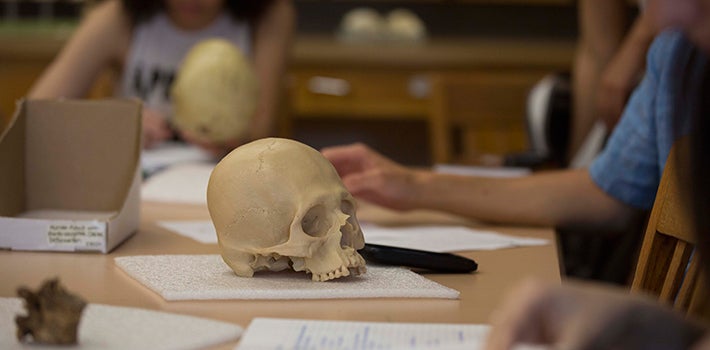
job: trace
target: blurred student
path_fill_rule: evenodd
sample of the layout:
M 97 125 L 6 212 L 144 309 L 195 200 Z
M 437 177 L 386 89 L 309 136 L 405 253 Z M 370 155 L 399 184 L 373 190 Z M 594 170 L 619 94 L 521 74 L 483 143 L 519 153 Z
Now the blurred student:
M 709 0 L 683 0 L 674 5 L 660 1 L 649 5 L 648 12 L 667 15 L 663 27 L 672 26 L 685 16 L 699 22 L 688 30 L 688 36 L 673 31 L 659 36 L 650 49 L 644 79 L 631 97 L 622 117 L 603 152 L 588 169 L 563 170 L 536 174 L 527 177 L 511 179 L 487 178 L 451 175 L 404 167 L 359 144 L 324 149 L 323 154 L 332 162 L 349 191 L 355 196 L 391 208 L 405 210 L 421 208 L 444 211 L 484 221 L 511 224 L 552 226 L 593 232 L 621 232 L 651 208 L 666 160 L 676 136 L 672 126 L 677 106 L 673 103 L 680 90 L 681 83 L 687 76 L 688 84 L 697 84 L 704 61 L 686 38 L 710 40 L 710 35 L 704 34 L 704 25 L 710 26 L 710 18 L 695 19 L 701 3 Z M 699 41 L 693 42 L 703 48 Z
M 488 340 L 487 350 L 508 349 L 518 342 L 549 345 L 554 348 L 575 349 L 710 349 L 710 329 L 708 324 L 686 318 L 653 300 L 641 295 L 630 295 L 627 290 L 588 285 L 570 285 L 551 287 L 528 281 L 510 296 L 493 318 L 493 328 Z M 707 156 L 710 150 L 710 69 L 707 65 L 710 48 L 710 0 L 683 0 L 676 3 L 672 0 L 652 0 L 659 9 L 664 9 L 656 20 L 665 25 L 670 24 L 684 32 L 665 35 L 660 40 L 670 40 L 674 35 L 679 43 L 667 52 L 673 58 L 668 63 L 674 67 L 679 76 L 667 99 L 657 99 L 664 107 L 673 110 L 676 131 L 691 128 L 689 154 L 678 154 L 678 161 L 689 161 L 688 171 L 677 173 L 681 177 L 683 206 L 689 211 L 697 243 L 695 253 L 700 259 L 705 280 L 710 279 L 710 216 L 710 163 Z M 680 6 L 682 11 L 672 10 L 671 6 Z M 683 65 L 686 61 L 695 62 L 695 65 Z
M 280 81 L 284 73 L 287 53 L 295 21 L 295 12 L 291 0 L 107 0 L 95 6 L 85 17 L 71 39 L 34 85 L 29 93 L 29 98 L 80 98 L 86 96 L 97 77 L 106 69 L 116 69 L 121 75 L 115 83 L 115 96 L 138 97 L 144 101 L 143 128 L 144 145 L 150 147 L 174 136 L 174 131 L 169 127 L 170 111 L 169 91 L 180 63 L 189 49 L 200 40 L 215 37 L 227 39 L 242 50 L 253 62 L 260 87 L 260 95 L 248 138 L 255 139 L 270 135 L 274 127 L 275 109 L 279 97 Z M 181 135 L 215 153 L 221 153 L 250 140 L 231 140 L 222 144 L 214 144 L 186 135 Z M 229 101 L 215 101 L 215 103 L 229 103 Z

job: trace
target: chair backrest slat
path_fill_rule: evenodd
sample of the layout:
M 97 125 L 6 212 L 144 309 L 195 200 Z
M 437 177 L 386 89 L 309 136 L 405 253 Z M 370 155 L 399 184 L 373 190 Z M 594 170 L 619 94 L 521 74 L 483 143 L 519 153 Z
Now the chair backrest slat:
M 681 283 L 684 281 L 685 273 L 690 257 L 693 248 L 686 242 L 678 239 L 675 243 L 675 248 L 672 254 L 661 291 L 660 295 L 660 299 L 667 302 L 673 302 L 680 288 Z
M 688 310 L 690 313 L 693 300 L 695 298 L 695 294 L 699 292 L 698 273 L 699 275 L 699 259 L 694 256 L 690 262 L 686 274 L 689 278 L 685 278 L 679 290 L 675 301 L 674 308 L 680 310 Z
M 660 301 L 668 304 L 681 311 L 694 314 L 704 308 L 704 300 L 708 298 L 703 284 L 698 282 L 701 269 L 698 256 L 694 253 L 695 243 L 690 215 L 683 205 L 679 174 L 684 170 L 676 155 L 678 147 L 687 147 L 687 139 L 681 139 L 676 143 L 667 161 L 645 233 L 632 286 L 632 292 L 644 292 L 658 297 Z

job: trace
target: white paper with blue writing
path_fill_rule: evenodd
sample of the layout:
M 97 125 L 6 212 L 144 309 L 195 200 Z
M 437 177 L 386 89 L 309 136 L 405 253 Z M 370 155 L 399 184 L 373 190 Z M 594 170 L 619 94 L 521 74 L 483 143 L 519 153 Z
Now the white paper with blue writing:
M 236 350 L 254 349 L 265 350 L 297 350 L 301 349 L 316 350 L 326 349 L 331 350 L 358 350 L 381 349 L 393 350 L 418 349 L 474 350 L 483 348 L 489 326 L 469 324 L 396 323 L 329 321 L 263 318 L 255 318 L 244 333 Z M 545 349 L 541 347 L 517 346 L 516 350 Z

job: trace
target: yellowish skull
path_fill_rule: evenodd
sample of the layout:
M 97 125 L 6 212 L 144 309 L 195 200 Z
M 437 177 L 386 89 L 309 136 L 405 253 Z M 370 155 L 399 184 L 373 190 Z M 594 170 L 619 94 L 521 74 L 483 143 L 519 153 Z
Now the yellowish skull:
M 229 154 L 216 166 L 211 175 L 207 192 L 208 208 L 217 233 L 223 260 L 240 276 L 252 276 L 255 271 L 265 270 L 278 271 L 291 267 L 296 271 L 311 273 L 313 281 L 322 281 L 365 272 L 365 260 L 355 251 L 364 247 L 364 240 L 355 212 L 355 201 L 345 188 L 333 166 L 315 149 L 293 140 L 274 138 L 268 138 L 255 141 L 237 148 Z
M 171 91 L 171 97 L 173 104 L 173 123 L 179 129 L 215 142 L 223 142 L 244 137 L 247 132 L 256 107 L 258 92 L 257 79 L 249 61 L 236 46 L 223 39 L 208 39 L 197 44 L 189 51 L 181 65 Z

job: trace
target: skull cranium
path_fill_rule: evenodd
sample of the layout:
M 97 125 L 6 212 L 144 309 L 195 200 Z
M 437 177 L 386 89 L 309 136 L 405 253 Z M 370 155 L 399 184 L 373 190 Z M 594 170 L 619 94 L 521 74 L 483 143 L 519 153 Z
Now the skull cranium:
M 317 150 L 296 141 L 276 138 L 268 138 L 255 141 L 235 149 L 216 166 L 211 175 L 207 192 L 208 208 L 217 233 L 223 260 L 240 276 L 251 277 L 255 271 L 266 270 L 277 271 L 289 268 L 310 273 L 314 281 L 325 281 L 366 271 L 364 259 L 355 251 L 364 247 L 364 239 L 355 214 L 355 201 L 345 188 L 333 166 Z

